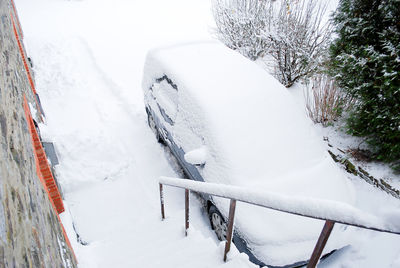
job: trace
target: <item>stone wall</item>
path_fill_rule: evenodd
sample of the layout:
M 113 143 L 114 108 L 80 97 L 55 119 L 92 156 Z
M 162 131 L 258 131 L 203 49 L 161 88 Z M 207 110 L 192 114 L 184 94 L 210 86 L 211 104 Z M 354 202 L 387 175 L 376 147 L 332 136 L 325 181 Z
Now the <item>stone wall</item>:
M 31 88 L 14 32 L 11 17 L 16 18 L 10 0 L 0 0 L 0 267 L 77 267 L 72 250 L 68 247 L 58 215 L 49 199 L 48 193 L 39 179 L 37 173 L 31 137 L 29 132 L 23 105 L 25 95 L 31 107 L 36 107 L 35 97 Z M 31 109 L 32 113 L 36 113 L 35 109 Z

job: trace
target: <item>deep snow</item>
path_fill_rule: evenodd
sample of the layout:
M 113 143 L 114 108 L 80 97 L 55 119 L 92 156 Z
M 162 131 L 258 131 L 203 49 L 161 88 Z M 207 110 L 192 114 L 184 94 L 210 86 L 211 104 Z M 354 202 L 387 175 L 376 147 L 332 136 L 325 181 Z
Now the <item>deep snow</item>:
M 25 43 L 29 55 L 33 60 L 37 86 L 47 117 L 47 125 L 40 126 L 44 138 L 54 141 L 60 158 L 60 164 L 57 168 L 58 177 L 64 190 L 67 212 L 61 215 L 72 242 L 81 267 L 216 267 L 222 264 L 222 249 L 209 229 L 198 200 L 191 196 L 191 231 L 188 239 L 184 238 L 183 191 L 167 188 L 165 192 L 167 220 L 161 223 L 160 217 L 157 180 L 159 176 L 177 176 L 168 155 L 156 142 L 146 123 L 141 86 L 142 71 L 146 52 L 153 47 L 183 41 L 210 38 L 209 28 L 212 23 L 209 1 L 200 0 L 148 0 L 144 1 L 106 0 L 65 1 L 61 0 L 15 0 L 25 35 Z M 351 245 L 321 263 L 319 267 L 400 267 L 400 240 L 398 236 L 350 228 Z M 352 182 L 357 190 L 357 207 L 373 213 L 383 208 L 390 210 L 400 208 L 399 201 L 359 180 L 352 178 Z M 235 255 L 225 267 L 250 267 L 243 255 Z M 71 219 L 81 240 L 88 243 L 85 247 L 77 242 Z
M 302 114 L 302 109 L 298 109 L 288 90 L 275 79 L 256 64 L 218 42 L 198 42 L 160 48 L 149 52 L 145 63 L 143 85 L 146 103 L 166 128 L 177 145 L 190 154 L 205 146 L 208 152 L 203 166 L 197 170 L 205 181 L 253 188 L 288 195 L 303 196 L 350 203 L 355 202 L 352 186 L 341 169 L 336 165 L 324 147 L 322 139 L 317 135 L 310 119 Z M 261 261 L 273 266 L 281 266 L 307 260 L 314 247 L 324 223 L 259 208 L 240 204 L 240 212 L 235 219 L 238 229 Z M 214 202 L 227 218 L 228 201 L 215 198 Z M 342 247 L 346 242 L 338 243 L 331 239 L 327 251 Z M 160 77 L 166 76 L 175 87 L 162 84 L 157 83 Z M 163 109 L 167 116 L 161 115 Z M 288 247 L 292 248 L 288 253 Z

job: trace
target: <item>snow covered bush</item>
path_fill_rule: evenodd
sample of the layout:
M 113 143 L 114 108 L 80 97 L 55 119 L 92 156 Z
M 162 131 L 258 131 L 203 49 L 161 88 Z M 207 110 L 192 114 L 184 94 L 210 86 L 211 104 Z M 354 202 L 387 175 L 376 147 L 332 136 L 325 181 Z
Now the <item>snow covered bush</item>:
M 332 27 L 330 23 L 323 20 L 326 9 L 326 5 L 322 5 L 315 0 L 281 0 L 279 7 L 276 4 L 271 6 L 272 9 L 270 13 L 272 17 L 263 32 L 263 37 L 269 45 L 267 53 L 268 55 L 265 59 L 273 69 L 274 75 L 281 83 L 287 87 L 292 86 L 298 79 L 316 71 L 322 63 L 326 60 L 327 48 L 329 47 Z
M 245 56 L 254 61 L 265 53 L 267 46 L 266 41 L 261 35 L 261 33 L 266 26 L 268 17 L 266 16 L 268 12 L 269 1 L 263 0 L 213 0 L 213 12 L 217 28 L 216 32 L 219 39 L 230 48 L 238 51 Z
M 213 0 L 213 12 L 217 27 L 217 37 L 229 47 L 238 51 L 252 60 L 260 58 L 270 66 L 275 77 L 286 87 L 291 87 L 298 79 L 315 71 L 324 60 L 331 36 L 331 26 L 329 22 L 324 23 L 325 5 L 320 4 L 315 0 L 281 0 L 277 1 L 267 0 Z
M 352 134 L 365 137 L 375 150 L 376 158 L 385 161 L 395 161 L 400 168 L 400 59 L 400 5 L 398 0 L 341 0 L 338 8 L 334 16 L 334 22 L 338 36 L 331 48 L 331 69 L 340 87 L 348 91 L 357 101 L 348 122 L 349 129 Z
M 311 78 L 304 91 L 306 103 L 306 109 L 309 116 L 315 123 L 320 123 L 324 126 L 327 126 L 340 117 L 343 111 L 347 110 L 350 106 L 352 102 L 351 98 L 336 86 L 336 81 L 325 74 L 317 74 Z

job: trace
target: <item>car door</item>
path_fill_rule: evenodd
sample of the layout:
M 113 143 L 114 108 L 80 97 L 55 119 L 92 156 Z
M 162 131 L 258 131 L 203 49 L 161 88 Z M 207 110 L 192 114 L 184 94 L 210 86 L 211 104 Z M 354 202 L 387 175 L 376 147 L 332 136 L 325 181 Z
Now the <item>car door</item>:
M 190 120 L 186 120 L 179 116 L 179 97 L 178 86 L 169 78 L 166 75 L 157 79 L 150 89 L 151 94 L 154 101 L 151 106 L 156 116 L 156 121 L 160 121 L 157 124 L 163 139 L 177 159 L 187 176 L 191 179 L 200 181 L 204 181 L 199 171 L 202 167 L 188 163 L 185 159 L 185 154 L 190 151 L 195 149 L 198 147 L 203 145 L 203 139 L 195 130 Z M 176 120 L 180 120 L 178 124 L 176 124 Z

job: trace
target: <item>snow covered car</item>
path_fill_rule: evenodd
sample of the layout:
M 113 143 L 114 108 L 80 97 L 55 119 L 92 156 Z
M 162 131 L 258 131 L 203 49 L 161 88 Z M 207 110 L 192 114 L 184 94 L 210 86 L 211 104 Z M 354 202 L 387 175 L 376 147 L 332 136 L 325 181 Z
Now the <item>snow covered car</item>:
M 193 180 L 264 189 L 293 196 L 304 196 L 338 201 L 352 204 L 354 200 L 353 190 L 342 170 L 337 167 L 324 147 L 322 139 L 315 133 L 311 121 L 295 102 L 287 89 L 254 63 L 219 43 L 213 42 L 185 44 L 152 50 L 148 54 L 144 69 L 143 85 L 148 122 L 159 141 L 164 143 L 169 147 L 188 177 Z M 294 267 L 305 264 L 310 256 L 323 226 L 323 222 L 240 203 L 237 206 L 233 241 L 238 249 L 246 253 L 254 263 L 271 267 Z M 210 222 L 219 239 L 225 239 L 229 200 L 204 195 L 210 217 Z M 341 235 L 333 235 L 328 242 L 324 255 L 346 245 L 339 239 Z M 343 232 L 340 226 L 332 231 L 339 234 Z

